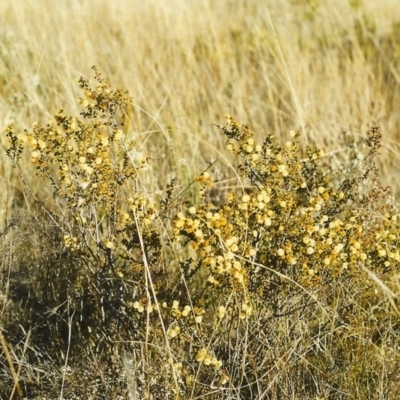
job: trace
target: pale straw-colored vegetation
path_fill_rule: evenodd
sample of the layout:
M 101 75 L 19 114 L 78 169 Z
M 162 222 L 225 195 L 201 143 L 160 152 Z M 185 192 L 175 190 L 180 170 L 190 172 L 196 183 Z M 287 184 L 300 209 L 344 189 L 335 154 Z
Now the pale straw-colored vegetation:
M 52 394 L 64 398 L 113 398 L 117 394 L 134 398 L 245 398 L 396 399 L 399 392 L 398 311 L 397 209 L 400 166 L 400 8 L 397 0 L 301 0 L 103 1 L 3 0 L 1 5 L 0 48 L 0 130 L 5 131 L 0 140 L 11 159 L 17 148 L 10 152 L 10 140 L 32 146 L 34 152 L 57 148 L 52 129 L 43 128 L 63 109 L 66 116 L 77 116 L 87 104 L 77 82 L 80 77 L 93 81 L 93 64 L 113 89 L 125 89 L 132 97 L 131 105 L 125 96 L 108 99 L 110 103 L 120 100 L 130 120 L 122 127 L 123 117 L 111 115 L 113 134 L 126 140 L 96 157 L 117 168 L 123 158 L 130 169 L 116 198 L 102 191 L 85 212 L 104 221 L 104 226 L 87 224 L 80 208 L 80 188 L 93 182 L 76 181 L 75 201 L 68 204 L 68 185 L 59 190 L 36 176 L 36 166 L 57 165 L 50 153 L 42 164 L 39 153 L 24 152 L 17 164 L 0 151 L 0 224 L 2 255 L 0 286 L 0 382 L 0 397 Z M 261 195 L 303 208 L 304 196 L 316 197 L 311 205 L 319 212 L 329 200 L 340 205 L 326 207 L 327 223 L 332 222 L 332 243 L 340 236 L 352 257 L 370 260 L 361 266 L 351 258 L 349 275 L 342 279 L 333 262 L 334 277 L 322 274 L 317 288 L 318 262 L 332 263 L 324 241 L 313 243 L 308 222 L 310 209 L 297 221 L 280 219 L 279 212 L 271 205 L 271 218 L 279 221 L 272 245 L 260 240 L 262 251 L 271 251 L 272 258 L 257 257 L 259 249 L 246 235 L 237 242 L 245 277 L 259 267 L 274 262 L 280 278 L 285 275 L 294 286 L 281 289 L 260 283 L 255 295 L 234 285 L 201 297 L 199 286 L 206 276 L 208 285 L 216 284 L 207 269 L 192 278 L 186 269 L 195 262 L 211 265 L 231 247 L 246 225 L 256 232 L 259 226 L 242 215 L 243 202 L 261 210 L 253 190 L 261 190 L 259 179 L 265 165 L 283 174 L 264 180 L 280 193 Z M 137 311 L 154 301 L 158 315 L 143 321 L 136 340 L 138 344 L 120 354 L 105 353 L 110 364 L 81 342 L 90 367 L 83 362 L 68 375 L 70 358 L 75 357 L 72 341 L 80 307 L 97 289 L 102 297 L 110 288 L 90 279 L 78 285 L 80 265 L 95 269 L 96 279 L 112 280 L 109 276 L 98 278 L 102 254 L 113 254 L 123 264 L 133 262 L 135 271 L 115 270 L 119 279 L 131 273 L 143 298 L 132 307 Z M 270 148 L 298 139 L 299 151 L 285 146 L 289 169 L 261 157 L 261 150 L 255 150 L 271 132 L 275 135 Z M 284 308 L 298 302 L 304 308 L 274 322 L 261 302 L 269 289 L 277 305 L 285 294 L 290 297 Z M 207 213 L 207 201 L 233 224 L 229 231 L 208 232 L 209 237 L 194 236 L 207 218 L 221 228 Z M 294 187 L 305 189 L 295 167 L 316 153 L 327 179 L 312 165 L 306 193 L 293 195 Z M 130 234 L 136 229 L 140 246 L 129 248 L 127 259 L 115 242 Z M 240 317 L 228 313 L 225 322 L 214 327 L 210 313 L 229 303 Z M 69 169 L 82 168 L 85 159 L 58 158 L 61 181 Z M 392 189 L 368 192 L 375 184 L 357 174 L 357 167 L 373 176 L 375 155 L 378 181 Z M 301 266 L 302 273 L 283 266 L 315 253 L 313 267 Z M 209 361 L 219 371 L 213 381 L 210 370 L 192 367 L 206 360 L 212 345 L 217 349 Z M 83 143 L 101 147 L 103 136 L 92 136 L 82 127 Z M 183 301 L 191 302 L 192 320 L 184 333 L 177 330 L 188 312 Z M 355 240 L 337 220 L 337 215 L 360 229 Z M 251 165 L 239 158 L 247 153 L 255 163 L 252 167 L 259 175 L 244 172 Z M 123 376 L 107 375 L 109 366 L 120 365 Z M 382 147 L 365 145 L 366 130 Z M 338 330 L 333 321 L 339 315 L 348 335 Z M 103 314 L 92 305 L 90 318 L 101 320 Z M 226 140 L 235 131 L 238 149 Z M 204 331 L 195 331 L 204 310 Z M 225 115 L 234 115 L 223 132 L 216 125 L 225 126 Z M 164 204 L 172 178 L 176 178 L 168 202 Z M 113 334 L 96 327 L 97 338 Z M 52 344 L 46 348 L 42 337 L 51 334 Z M 280 351 L 262 347 L 269 339 Z M 229 332 L 229 321 L 237 327 L 236 335 Z M 173 338 L 184 336 L 180 350 Z M 325 152 L 307 152 L 307 146 L 313 146 Z M 261 355 L 270 357 L 257 370 Z M 64 304 L 59 291 L 68 286 Z M 162 360 L 151 346 L 167 354 Z M 345 357 L 354 348 L 354 363 Z M 227 193 L 241 194 L 234 203 Z M 73 130 L 69 121 L 65 128 L 67 137 Z M 252 133 L 235 120 L 250 124 Z M 289 236 L 299 254 L 292 254 Z M 316 302 L 315 311 L 309 311 L 308 302 Z M 40 311 L 49 321 L 35 319 Z M 121 210 L 126 206 L 129 211 L 125 221 Z M 53 282 L 48 287 L 42 282 L 45 276 Z M 361 213 L 347 214 L 353 205 Z M 152 257 L 144 257 L 147 242 Z M 283 178 L 296 176 L 290 186 Z M 130 322 L 124 321 L 122 329 L 131 329 Z M 341 189 L 350 203 L 342 203 Z M 329 293 L 328 286 L 334 281 L 337 286 Z M 164 372 L 157 382 L 157 367 Z M 233 216 L 233 203 L 241 211 Z M 103 175 L 111 180 L 114 169 Z M 35 295 L 32 282 L 41 287 Z M 146 225 L 149 218 L 160 225 Z M 59 345 L 62 353 L 50 353 Z M 343 366 L 331 361 L 343 358 Z M 179 294 L 182 304 L 173 303 Z M 87 101 L 97 98 L 94 91 Z M 373 236 L 372 221 L 378 233 Z

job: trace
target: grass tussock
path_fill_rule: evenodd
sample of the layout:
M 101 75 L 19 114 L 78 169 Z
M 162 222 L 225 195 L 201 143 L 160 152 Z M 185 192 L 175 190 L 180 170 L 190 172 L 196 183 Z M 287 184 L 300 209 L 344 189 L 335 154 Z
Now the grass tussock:
M 364 153 L 356 154 L 339 170 L 326 163 L 323 151 L 308 145 L 303 152 L 299 132 L 291 131 L 291 140 L 283 145 L 270 133 L 259 143 L 251 129 L 228 116 L 226 126 L 219 129 L 228 150 L 236 160 L 236 171 L 242 184 L 225 194 L 213 188 L 213 164 L 198 173 L 183 191 L 175 180 L 166 183 L 163 195 L 149 193 L 144 177 L 153 171 L 150 157 L 134 158 L 136 142 L 129 137 L 132 100 L 126 91 L 112 89 L 95 68 L 95 82 L 81 78 L 80 116 L 73 117 L 60 110 L 45 126 L 37 123 L 22 132 L 11 125 L 5 130 L 8 141 L 6 152 L 25 185 L 23 166 L 28 159 L 37 179 L 53 193 L 45 200 L 35 197 L 31 211 L 17 214 L 3 234 L 3 281 L 6 289 L 2 307 L 3 393 L 15 392 L 32 398 L 46 396 L 66 398 L 220 399 L 241 398 L 385 399 L 397 397 L 399 376 L 398 273 L 400 259 L 399 238 L 399 214 L 386 189 L 378 185 L 375 158 L 381 148 L 381 130 L 375 125 L 366 133 Z

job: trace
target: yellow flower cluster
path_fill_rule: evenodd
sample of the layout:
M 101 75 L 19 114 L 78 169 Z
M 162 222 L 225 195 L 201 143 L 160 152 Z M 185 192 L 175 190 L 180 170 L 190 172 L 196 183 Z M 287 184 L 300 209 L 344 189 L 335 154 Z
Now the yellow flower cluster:
M 221 368 L 222 364 L 222 362 L 216 358 L 216 357 L 209 353 L 207 349 L 206 348 L 202 348 L 197 353 L 195 358 L 197 362 L 202 362 L 206 365 L 213 365 L 217 370 Z
M 79 245 L 77 237 L 72 236 L 68 235 L 64 235 L 64 246 L 72 251 L 74 251 L 78 249 L 79 247 Z
M 173 319 L 179 320 L 181 317 L 192 320 L 196 323 L 199 324 L 202 322 L 205 311 L 203 308 L 195 307 L 193 308 L 189 305 L 185 305 L 182 309 L 179 305 L 179 301 L 174 299 L 170 308 L 170 314 L 175 318 Z M 169 309 L 167 302 L 163 302 L 163 309 Z

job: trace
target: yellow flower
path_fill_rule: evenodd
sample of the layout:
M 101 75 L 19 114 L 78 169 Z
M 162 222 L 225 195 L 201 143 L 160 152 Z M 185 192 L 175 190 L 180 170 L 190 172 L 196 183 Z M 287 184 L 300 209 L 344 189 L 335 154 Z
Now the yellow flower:
M 226 313 L 226 308 L 223 306 L 219 306 L 217 310 L 218 312 L 218 318 L 222 319 L 222 317 L 223 319 Z
M 196 360 L 196 361 L 200 362 L 204 361 L 207 356 L 207 350 L 204 348 L 203 348 L 199 350 L 195 358 Z
M 381 249 L 378 251 L 378 255 L 381 257 L 385 257 L 386 255 L 387 254 L 385 249 Z
M 248 195 L 244 195 L 242 198 L 242 202 L 244 203 L 248 203 L 250 200 L 250 196 Z
M 182 316 L 187 317 L 189 314 L 191 310 L 191 307 L 187 305 L 184 308 L 183 312 L 182 310 Z
M 144 311 L 144 307 L 143 306 L 140 302 L 136 301 L 133 304 L 133 308 L 134 308 L 140 313 L 142 313 Z
M 172 305 L 172 309 L 179 309 L 179 302 L 180 301 L 174 300 Z
M 167 333 L 170 338 L 174 338 L 178 336 L 180 332 L 180 328 L 179 326 L 175 326 L 175 327 L 168 329 L 168 333 Z

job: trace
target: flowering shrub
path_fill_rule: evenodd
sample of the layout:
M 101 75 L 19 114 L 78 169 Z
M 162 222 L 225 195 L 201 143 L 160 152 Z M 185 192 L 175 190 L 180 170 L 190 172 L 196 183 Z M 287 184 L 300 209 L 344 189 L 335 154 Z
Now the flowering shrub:
M 151 159 L 133 160 L 130 155 L 136 144 L 129 139 L 130 96 L 125 92 L 112 90 L 95 69 L 96 87 L 83 78 L 78 81 L 85 95 L 79 101 L 83 108 L 80 118 L 69 117 L 62 110 L 46 125 L 36 124 L 29 130 L 17 134 L 11 125 L 6 132 L 9 139 L 8 155 L 17 167 L 22 154 L 26 150 L 39 178 L 51 186 L 54 196 L 53 204 L 41 206 L 40 217 L 50 228 L 41 228 L 30 221 L 31 240 L 41 234 L 41 244 L 37 252 L 16 254 L 17 268 L 28 269 L 30 297 L 22 301 L 30 306 L 21 311 L 21 324 L 31 324 L 33 344 L 59 368 L 69 364 L 75 369 L 68 378 L 70 395 L 98 395 L 114 396 L 136 391 L 140 398 L 186 399 L 204 397 L 216 399 L 239 398 L 304 398 L 349 395 L 356 384 L 360 398 L 372 398 L 386 361 L 378 355 L 386 352 L 393 365 L 385 368 L 385 382 L 389 391 L 399 364 L 392 350 L 398 341 L 398 327 L 391 322 L 396 319 L 396 307 L 377 307 L 378 280 L 398 271 L 400 257 L 398 213 L 388 199 L 388 190 L 378 187 L 374 159 L 380 147 L 381 135 L 378 127 L 370 128 L 366 142 L 368 149 L 362 161 L 355 159 L 340 173 L 326 163 L 323 151 L 309 147 L 302 154 L 299 132 L 291 132 L 291 141 L 282 146 L 269 133 L 260 144 L 247 125 L 241 126 L 230 117 L 222 130 L 228 150 L 239 160 L 238 171 L 247 187 L 230 192 L 220 204 L 210 202 L 209 191 L 213 184 L 212 174 L 203 171 L 195 180 L 200 194 L 198 204 L 188 204 L 171 183 L 164 198 L 157 202 L 147 195 L 140 175 Z M 43 381 L 34 385 L 26 378 L 25 389 L 32 396 L 40 391 Z M 52 312 L 43 320 L 43 310 Z M 20 282 L 12 282 L 16 291 Z

